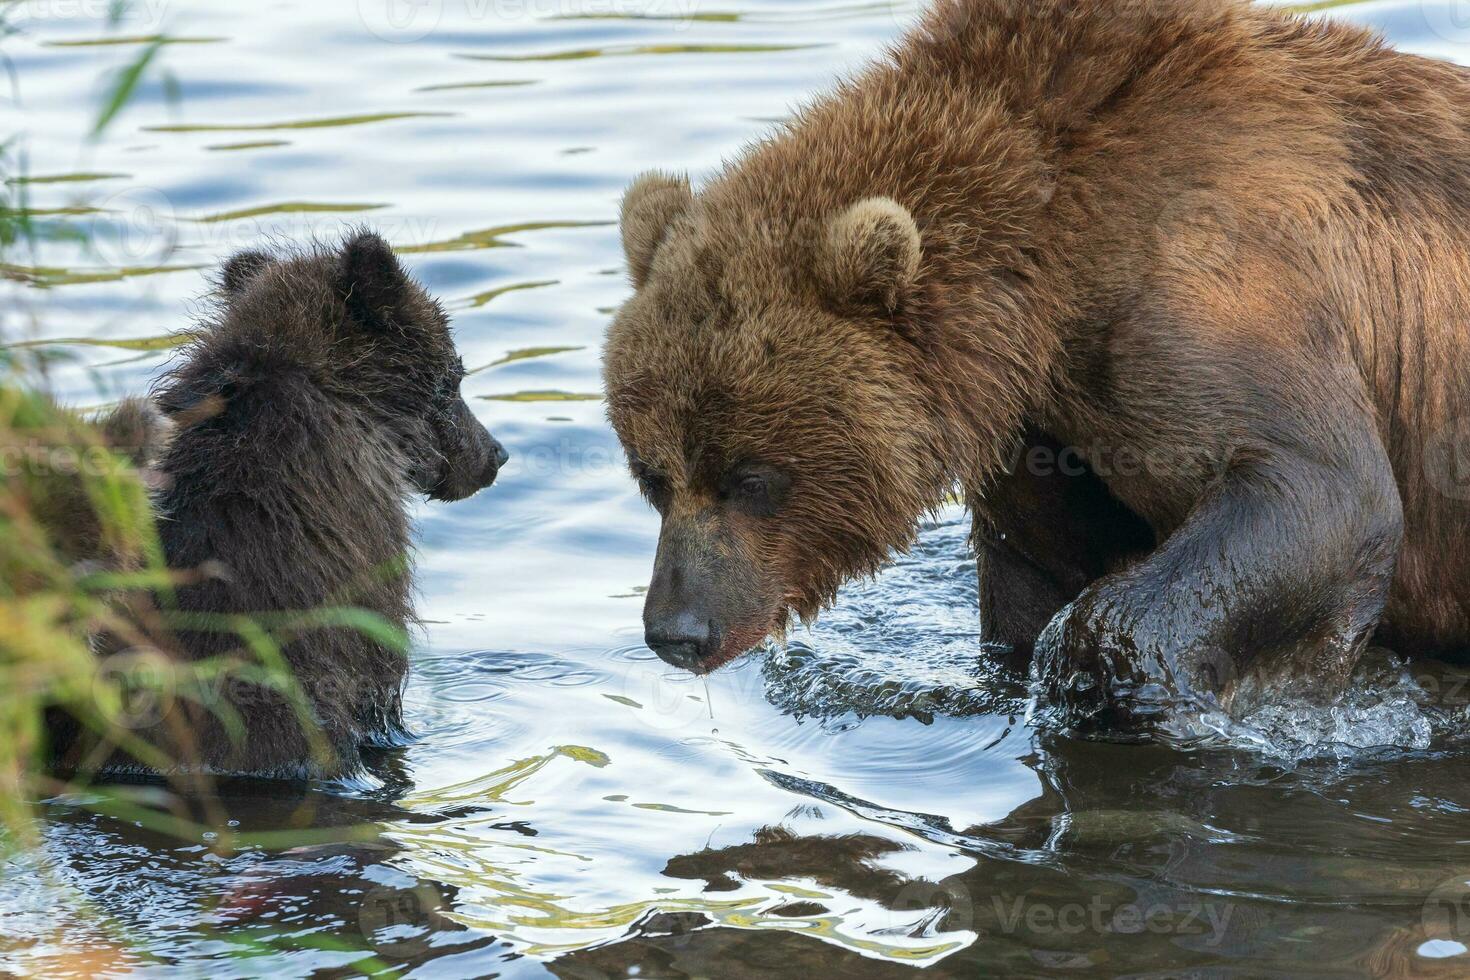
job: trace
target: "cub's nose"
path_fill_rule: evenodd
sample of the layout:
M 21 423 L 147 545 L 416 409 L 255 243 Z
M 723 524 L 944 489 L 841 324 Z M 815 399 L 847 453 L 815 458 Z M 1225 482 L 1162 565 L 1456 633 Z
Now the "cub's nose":
M 697 671 L 701 662 L 713 653 L 716 643 L 708 622 L 699 622 L 693 616 L 685 615 L 673 620 L 648 625 L 645 632 L 645 642 L 664 662 L 684 670 Z
M 481 487 L 488 487 L 494 483 L 501 468 L 505 465 L 509 458 L 509 454 L 498 440 L 490 437 L 488 449 L 488 455 L 485 468 L 480 478 Z

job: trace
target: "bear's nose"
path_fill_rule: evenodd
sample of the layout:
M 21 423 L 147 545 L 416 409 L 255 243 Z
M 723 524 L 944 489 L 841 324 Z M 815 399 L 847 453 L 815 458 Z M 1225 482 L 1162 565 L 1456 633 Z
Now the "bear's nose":
M 691 615 L 686 614 L 667 622 L 650 624 L 645 633 L 645 642 L 661 659 L 672 666 L 689 671 L 697 671 L 701 662 L 713 652 L 714 645 L 712 631 L 708 622 L 700 622 Z
M 491 437 L 488 448 L 488 457 L 485 463 L 485 467 L 480 479 L 480 487 L 488 487 L 494 483 L 501 469 L 509 459 L 509 454 L 497 440 Z

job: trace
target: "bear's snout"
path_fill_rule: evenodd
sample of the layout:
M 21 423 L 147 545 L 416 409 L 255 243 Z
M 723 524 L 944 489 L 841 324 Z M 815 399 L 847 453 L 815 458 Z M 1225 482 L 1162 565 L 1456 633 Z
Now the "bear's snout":
M 778 616 L 775 603 L 761 581 L 753 562 L 720 521 L 702 519 L 673 517 L 665 521 L 644 608 L 645 644 L 665 662 L 675 667 L 701 674 L 715 671 L 766 638 Z
M 717 645 L 709 622 L 687 611 L 668 616 L 662 616 L 645 624 L 645 642 L 663 661 L 675 667 L 694 672 L 698 671 L 702 663 L 712 656 Z
M 710 563 L 704 559 L 708 543 L 692 528 L 666 528 L 664 532 L 644 608 L 645 643 L 666 663 L 685 670 L 698 671 L 703 663 L 717 653 L 721 638 L 711 613 L 716 583 Z
M 432 499 L 449 502 L 465 499 L 494 484 L 500 470 L 510 459 L 509 453 L 472 414 L 466 405 L 461 404 L 458 422 L 443 452 L 443 464 L 437 480 L 428 493 Z
M 502 444 L 487 432 L 486 437 L 488 444 L 485 448 L 486 463 L 477 479 L 473 481 L 475 485 L 471 493 L 477 492 L 492 485 L 497 478 L 499 470 L 509 461 L 509 454 L 505 449 Z

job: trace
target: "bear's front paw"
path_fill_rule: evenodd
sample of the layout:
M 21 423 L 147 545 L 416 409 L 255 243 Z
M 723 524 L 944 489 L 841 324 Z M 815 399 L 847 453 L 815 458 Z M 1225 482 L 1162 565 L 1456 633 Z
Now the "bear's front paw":
M 1153 728 L 1170 699 L 1167 688 L 1140 666 L 1143 660 L 1130 637 L 1108 626 L 1107 619 L 1090 604 L 1080 600 L 1059 611 L 1037 641 L 1032 666 L 1033 690 L 1041 703 L 1059 710 L 1058 720 L 1068 729 L 1103 730 L 1120 733 L 1139 732 Z
M 1031 673 L 1033 691 L 1044 704 L 1062 709 L 1068 724 L 1093 718 L 1107 706 L 1104 691 L 1105 680 L 1096 648 L 1082 640 L 1075 603 L 1064 608 L 1054 616 L 1035 644 Z

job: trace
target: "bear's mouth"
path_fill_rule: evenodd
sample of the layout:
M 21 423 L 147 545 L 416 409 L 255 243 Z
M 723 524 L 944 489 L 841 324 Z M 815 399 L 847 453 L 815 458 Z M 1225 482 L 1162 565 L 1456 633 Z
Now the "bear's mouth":
M 763 626 L 732 629 L 727 635 L 716 653 L 701 660 L 691 668 L 691 672 L 700 676 L 708 675 L 728 665 L 743 655 L 756 649 L 769 637 L 777 631 L 777 617 L 773 617 L 767 625 Z

